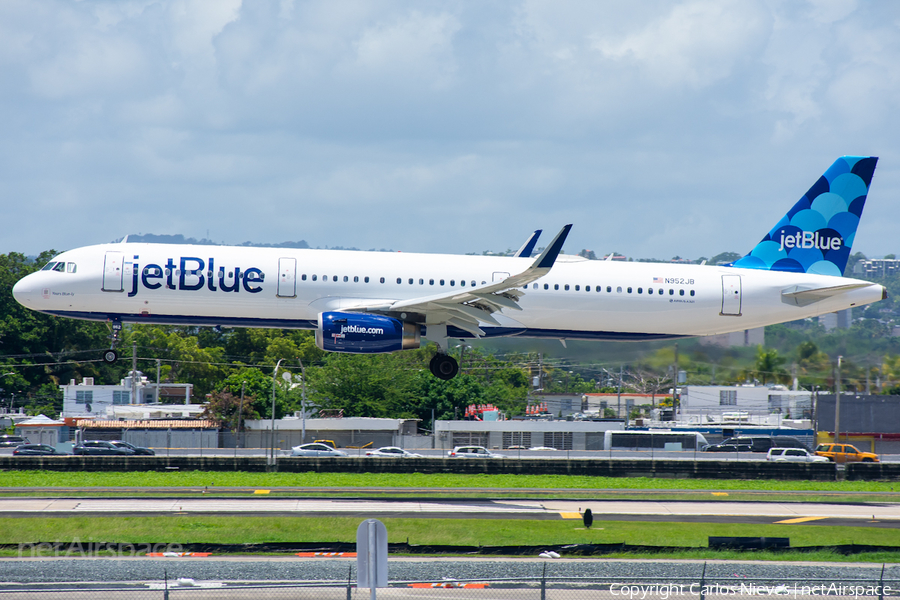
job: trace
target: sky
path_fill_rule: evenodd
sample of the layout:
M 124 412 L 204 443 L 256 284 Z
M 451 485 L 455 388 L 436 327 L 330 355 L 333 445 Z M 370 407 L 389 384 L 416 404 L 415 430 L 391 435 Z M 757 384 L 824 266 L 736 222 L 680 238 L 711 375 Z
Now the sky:
M 616 252 L 637 258 L 710 257 L 724 251 L 747 253 L 841 154 L 881 157 L 853 249 L 875 257 L 900 250 L 900 2 L 871 0 L 515 1 L 498 2 L 329 0 L 323 2 L 212 0 L 4 0 L 0 5 L 0 201 L 3 223 L 0 252 L 39 253 L 113 241 L 129 233 L 177 234 L 229 244 L 305 241 L 313 247 L 339 246 L 457 254 L 518 248 L 535 228 L 545 230 L 542 246 L 566 223 L 575 224 L 564 251 Z

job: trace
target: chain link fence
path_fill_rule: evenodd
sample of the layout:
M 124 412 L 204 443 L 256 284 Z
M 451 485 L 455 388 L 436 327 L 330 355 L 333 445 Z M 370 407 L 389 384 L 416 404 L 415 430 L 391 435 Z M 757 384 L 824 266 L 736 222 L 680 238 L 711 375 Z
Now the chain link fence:
M 255 584 L 185 580 L 178 580 L 119 584 L 18 585 L 4 584 L 0 592 L 0 600 L 208 600 L 216 599 L 241 600 L 361 600 L 373 598 L 388 600 L 436 599 L 461 600 L 720 600 L 783 598 L 787 600 L 880 600 L 900 596 L 900 580 L 883 578 L 883 569 L 881 578 L 848 580 L 816 579 L 730 579 L 648 578 L 632 579 L 548 577 L 466 580 L 444 579 L 437 581 L 392 581 L 387 588 L 376 589 L 374 596 L 368 588 L 357 588 L 354 581 L 322 581 Z

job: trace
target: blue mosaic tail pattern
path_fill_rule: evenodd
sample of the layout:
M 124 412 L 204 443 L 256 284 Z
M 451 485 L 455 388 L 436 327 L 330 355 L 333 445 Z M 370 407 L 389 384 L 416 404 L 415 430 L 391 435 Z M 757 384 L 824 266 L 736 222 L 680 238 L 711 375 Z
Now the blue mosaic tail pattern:
M 841 276 L 846 266 L 877 161 L 877 157 L 844 156 L 836 160 L 811 188 L 775 226 L 750 253 L 733 263 L 734 267 L 781 271 L 814 273 Z

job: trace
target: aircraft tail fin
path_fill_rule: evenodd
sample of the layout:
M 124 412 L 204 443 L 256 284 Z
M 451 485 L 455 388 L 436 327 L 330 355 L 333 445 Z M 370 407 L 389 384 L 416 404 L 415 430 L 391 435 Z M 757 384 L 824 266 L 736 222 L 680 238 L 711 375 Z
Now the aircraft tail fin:
M 749 253 L 730 266 L 736 267 L 778 271 L 803 272 L 841 276 L 846 266 L 877 162 L 877 157 L 845 156 L 837 159 L 809 190 Z

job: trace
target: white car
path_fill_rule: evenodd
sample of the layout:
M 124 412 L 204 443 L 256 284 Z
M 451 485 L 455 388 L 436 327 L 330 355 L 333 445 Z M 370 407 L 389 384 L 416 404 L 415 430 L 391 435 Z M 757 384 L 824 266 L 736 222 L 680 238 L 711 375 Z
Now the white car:
M 319 443 L 310 443 L 301 445 L 292 448 L 291 456 L 308 457 L 346 457 L 348 454 L 340 450 L 335 449 L 325 444 Z
M 798 462 L 809 463 L 830 462 L 826 457 L 818 456 L 809 453 L 807 450 L 798 448 L 772 448 L 767 452 L 766 460 L 778 462 Z
M 461 447 L 456 447 L 448 453 L 448 457 L 463 458 L 505 458 L 505 456 L 494 453 L 483 447 L 479 446 L 465 446 Z
M 366 452 L 365 456 L 370 457 L 408 458 L 423 458 L 422 454 L 413 453 L 398 447 L 384 447 Z

